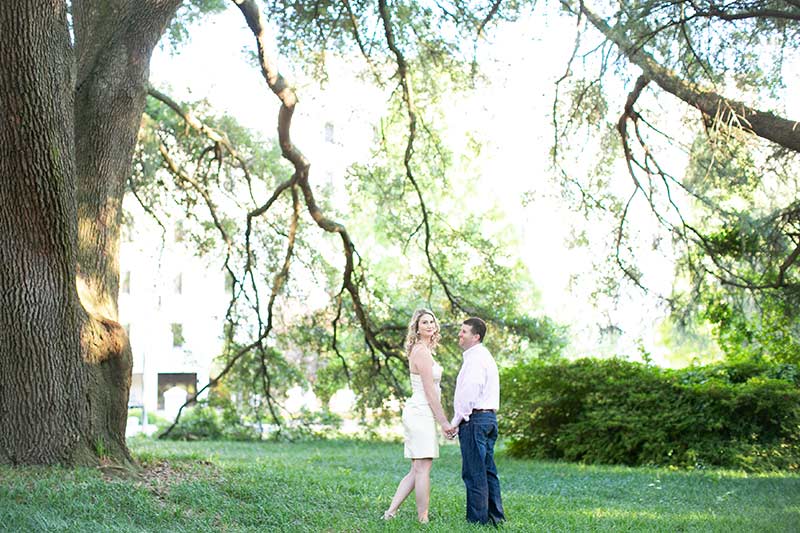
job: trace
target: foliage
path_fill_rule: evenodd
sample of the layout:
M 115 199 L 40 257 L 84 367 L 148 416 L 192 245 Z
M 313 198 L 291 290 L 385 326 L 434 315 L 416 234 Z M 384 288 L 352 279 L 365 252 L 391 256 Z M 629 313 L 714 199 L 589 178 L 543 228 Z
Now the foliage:
M 741 362 L 729 363 L 719 363 L 701 366 L 693 366 L 670 373 L 681 383 L 699 385 L 713 380 L 729 385 L 744 384 L 752 380 L 762 379 L 784 381 L 800 387 L 800 367 L 794 364 L 776 364 L 746 360 Z
M 661 322 L 658 328 L 659 342 L 667 351 L 665 359 L 669 367 L 683 367 L 695 364 L 710 364 L 724 359 L 724 355 L 712 335 L 712 327 L 708 324 L 699 325 L 693 322 L 689 323 L 685 320 L 681 321 L 677 320 L 672 316 Z
M 382 408 L 386 399 L 406 394 L 406 363 L 402 349 L 408 317 L 421 305 L 435 310 L 447 338 L 438 352 L 447 370 L 446 390 L 451 390 L 461 358 L 455 342 L 460 321 L 470 314 L 482 315 L 493 325 L 488 343 L 500 359 L 557 358 L 565 344 L 566 330 L 546 316 L 536 316 L 536 291 L 522 263 L 513 259 L 516 230 L 504 221 L 500 209 L 487 203 L 466 218 L 457 206 L 478 192 L 469 186 L 461 193 L 448 192 L 451 178 L 469 164 L 469 155 L 458 161 L 433 127 L 426 127 L 416 146 L 421 158 L 414 168 L 415 180 L 425 186 L 421 196 L 403 171 L 404 109 L 394 103 L 379 120 L 383 139 L 367 160 L 350 168 L 346 201 L 333 203 L 333 191 L 322 189 L 317 202 L 327 211 L 336 213 L 351 231 L 356 245 L 368 242 L 369 254 L 357 255 L 356 279 L 368 303 L 367 316 L 382 354 L 368 344 L 354 302 L 341 296 L 341 260 L 334 241 L 301 218 L 292 254 L 291 273 L 274 308 L 290 311 L 272 333 L 275 346 L 246 349 L 257 330 L 273 320 L 265 312 L 262 279 L 270 279 L 284 261 L 289 206 L 284 201 L 271 208 L 266 225 L 255 218 L 247 228 L 245 214 L 289 172 L 278 160 L 276 145 L 244 129 L 230 117 L 213 115 L 203 102 L 181 104 L 206 125 L 224 132 L 248 167 L 214 154 L 206 139 L 192 132 L 167 106 L 153 99 L 149 101 L 130 187 L 140 201 L 160 217 L 189 216 L 183 225 L 196 252 L 225 265 L 236 277 L 227 316 L 226 345 L 217 362 L 220 368 L 230 365 L 221 394 L 238 404 L 239 415 L 252 424 L 288 422 L 280 407 L 281 398 L 291 386 L 311 387 L 324 400 L 346 385 L 360 394 L 359 408 L 379 418 L 395 414 Z M 170 175 L 163 167 L 164 146 L 192 180 Z M 240 244 L 232 247 L 228 240 L 234 240 L 249 230 L 251 260 Z M 330 302 L 322 308 L 305 304 L 323 290 Z M 212 220 L 203 190 L 214 199 Z M 430 234 L 420 231 L 426 216 Z M 170 211 L 169 204 L 179 204 L 181 211 Z M 221 238 L 220 221 L 229 238 Z
M 715 326 L 713 332 L 718 343 L 729 359 L 736 361 L 742 360 L 771 361 L 800 365 L 800 316 L 793 308 L 797 303 L 797 296 L 775 291 L 759 296 L 757 303 L 751 298 L 745 297 L 743 302 L 730 293 L 709 291 L 704 298 L 706 306 L 702 311 L 702 317 Z
M 787 58 L 796 56 L 800 40 L 797 5 L 771 1 L 721 4 L 650 0 L 642 2 L 561 2 L 563 11 L 587 20 L 586 29 L 579 26 L 575 49 L 564 77 L 558 81 L 554 121 L 556 132 L 553 159 L 556 174 L 593 226 L 600 224 L 613 237 L 605 247 L 604 261 L 617 268 L 617 276 L 606 276 L 607 268 L 596 268 L 603 294 L 617 295 L 621 286 L 652 289 L 659 284 L 647 267 L 648 248 L 661 248 L 664 259 L 677 262 L 672 294 L 661 294 L 670 304 L 673 320 L 698 333 L 711 323 L 720 346 L 730 357 L 767 357 L 770 352 L 779 360 L 791 360 L 797 348 L 793 341 L 800 326 L 800 279 L 798 273 L 798 154 L 785 139 L 770 137 L 770 128 L 755 131 L 742 116 L 725 115 L 723 107 L 752 106 L 777 119 L 789 112 L 785 100 L 793 68 Z M 701 98 L 713 94 L 722 98 L 717 109 L 703 107 Z M 576 152 L 600 163 L 594 168 L 585 168 Z M 607 132 L 613 132 L 622 147 L 607 143 Z M 673 95 L 686 105 L 677 108 Z M 649 221 L 640 215 L 649 211 Z
M 182 2 L 173 19 L 166 30 L 165 37 L 172 52 L 176 53 L 180 46 L 190 39 L 190 29 L 193 24 L 207 15 L 220 12 L 227 7 L 227 3 L 223 0 L 190 0 Z
M 369 253 L 359 257 L 368 281 L 372 317 L 380 326 L 380 336 L 400 352 L 408 318 L 420 305 L 434 310 L 443 328 L 443 340 L 436 356 L 445 367 L 443 389 L 452 390 L 461 360 L 456 340 L 461 321 L 469 315 L 483 316 L 491 324 L 486 343 L 501 362 L 530 358 L 559 358 L 566 342 L 566 329 L 546 316 L 537 315 L 538 292 L 521 261 L 514 257 L 520 231 L 508 222 L 499 206 L 492 205 L 482 194 L 471 165 L 479 156 L 480 144 L 465 143 L 468 149 L 455 152 L 452 139 L 467 139 L 470 131 L 456 129 L 453 119 L 463 113 L 462 109 L 426 103 L 424 110 L 431 122 L 417 132 L 413 151 L 418 156 L 411 165 L 403 163 L 407 149 L 408 121 L 404 105 L 390 105 L 375 130 L 379 141 L 369 158 L 352 166 L 348 174 L 348 208 L 344 216 L 359 242 L 369 243 Z M 362 406 L 380 410 L 385 400 L 399 389 L 390 382 L 375 382 L 374 363 L 358 335 L 339 335 L 337 350 L 318 348 L 328 355 L 326 367 L 343 379 L 344 373 L 336 369 L 341 358 L 354 361 L 351 386 L 364 395 Z M 428 70 L 421 79 L 414 78 L 416 93 L 436 94 L 435 87 L 450 86 L 454 92 L 465 88 L 447 80 L 447 72 Z M 407 386 L 403 357 L 386 361 L 391 381 Z M 340 315 L 340 326 L 350 324 L 355 311 L 345 304 Z M 320 317 L 313 318 L 303 329 L 316 332 Z M 442 138 L 440 128 L 447 123 L 449 143 Z M 322 370 L 322 377 L 332 377 L 328 370 Z M 449 403 L 451 394 L 442 395 Z
M 154 424 L 158 427 L 164 427 L 169 425 L 169 421 L 164 418 L 153 412 L 147 412 L 148 424 Z M 137 424 L 141 424 L 143 416 L 143 411 L 141 407 L 134 408 L 128 408 L 128 418 L 137 418 Z
M 170 432 L 167 438 L 174 440 L 224 440 L 243 441 L 260 439 L 260 435 L 256 429 L 242 421 L 232 404 L 228 403 L 221 408 L 215 406 L 210 402 L 199 402 L 197 405 L 187 408 L 187 413 L 182 415 L 181 422 L 174 430 Z
M 703 230 L 702 241 L 692 245 L 677 267 L 692 283 L 685 302 L 674 307 L 677 313 L 696 313 L 696 319 L 713 325 L 713 336 L 727 356 L 733 360 L 750 359 L 799 363 L 800 359 L 798 340 L 800 333 L 800 278 L 789 260 L 797 244 L 793 235 L 798 223 L 798 202 L 794 200 L 784 207 L 786 195 L 795 196 L 797 185 L 788 168 L 781 168 L 776 162 L 758 163 L 753 152 L 736 143 L 723 143 L 712 135 L 702 135 L 696 141 L 688 179 L 699 198 L 715 207 L 700 218 Z M 723 277 L 708 275 L 714 271 L 711 262 L 727 274 Z M 765 164 L 771 169 L 765 174 L 758 171 Z
M 374 66 L 391 69 L 395 59 L 391 55 L 385 34 L 379 6 L 374 2 L 359 0 L 349 2 L 268 0 L 265 11 L 278 27 L 277 39 L 280 52 L 298 61 L 321 79 L 325 79 L 325 59 L 330 54 L 352 55 L 363 54 Z M 386 5 L 391 23 L 394 27 L 396 44 L 419 72 L 446 72 L 455 79 L 465 80 L 465 75 L 469 73 L 471 44 L 479 39 L 482 31 L 491 20 L 513 20 L 530 7 L 528 2 L 513 1 L 485 5 L 462 2 L 435 5 L 403 0 Z
M 336 433 L 341 426 L 342 418 L 334 413 L 327 409 L 323 409 L 316 411 L 311 411 L 304 408 L 299 413 L 294 415 L 285 426 L 281 428 L 280 432 L 273 433 L 271 436 L 276 439 L 285 439 L 293 442 L 311 440 L 320 440 L 328 438 Z
M 584 360 L 551 364 L 533 362 L 504 370 L 502 377 L 504 396 L 503 433 L 509 437 L 508 451 L 511 455 L 595 463 L 634 465 L 664 465 L 695 468 L 721 466 L 756 471 L 800 468 L 800 385 L 797 366 L 747 363 L 670 370 L 619 360 Z
M 261 361 L 252 361 L 253 355 L 247 356 L 227 374 L 225 380 L 213 387 L 209 395 L 208 408 L 216 413 L 216 421 L 221 437 L 215 437 L 210 433 L 202 438 L 209 439 L 250 440 L 271 439 L 296 441 L 320 438 L 325 433 L 336 431 L 341 425 L 341 418 L 324 407 L 314 412 L 303 406 L 299 412 L 287 412 L 280 399 L 290 387 L 307 383 L 301 372 L 302 362 L 290 363 L 273 353 L 262 362 L 270 367 L 267 372 L 271 381 L 268 388 L 269 396 L 264 395 L 265 388 L 261 382 L 264 375 Z

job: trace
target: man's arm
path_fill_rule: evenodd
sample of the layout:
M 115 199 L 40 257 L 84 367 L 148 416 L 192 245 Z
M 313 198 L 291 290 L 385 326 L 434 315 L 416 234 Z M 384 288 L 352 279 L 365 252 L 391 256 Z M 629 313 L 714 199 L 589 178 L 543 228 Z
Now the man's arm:
M 454 417 L 452 422 L 452 426 L 457 427 L 463 421 L 468 421 L 484 384 L 483 373 L 477 365 L 472 364 L 468 366 L 466 362 L 460 380 L 457 384 L 454 399 Z

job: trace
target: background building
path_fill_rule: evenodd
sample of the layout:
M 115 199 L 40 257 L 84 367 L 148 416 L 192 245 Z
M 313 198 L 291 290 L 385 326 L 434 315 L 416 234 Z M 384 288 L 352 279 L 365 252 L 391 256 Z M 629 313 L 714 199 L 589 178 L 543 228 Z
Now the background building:
M 123 225 L 120 249 L 120 280 L 119 305 L 120 321 L 128 332 L 133 350 L 133 365 L 129 407 L 143 408 L 145 416 L 155 414 L 171 420 L 187 397 L 209 382 L 215 358 L 222 352 L 224 316 L 233 288 L 218 256 L 198 257 L 186 231 L 193 221 L 185 220 L 179 208 L 168 218 L 160 218 L 158 222 L 145 211 L 133 195 L 127 194 L 123 203 L 126 221 Z M 306 114 L 300 116 L 296 136 L 303 149 L 314 163 L 312 183 L 319 195 L 343 196 L 345 171 L 357 155 L 353 153 L 369 144 L 364 141 L 371 133 L 367 122 L 345 106 L 330 107 L 324 98 L 309 98 Z M 313 409 L 317 402 L 312 393 L 296 386 L 286 397 L 286 410 Z M 323 305 L 327 303 L 325 290 L 310 290 L 310 297 L 302 302 L 306 306 Z M 146 420 L 129 421 L 129 435 Z M 342 137 L 357 141 L 348 148 L 342 144 Z M 291 315 L 299 311 L 291 306 L 279 312 Z M 349 396 L 346 402 L 339 401 L 347 410 L 353 401 Z M 236 185 L 232 183 L 228 192 L 234 192 Z
M 166 232 L 148 216 L 133 198 L 127 196 L 124 205 L 128 222 L 123 228 L 120 256 L 120 286 L 119 303 L 120 319 L 130 338 L 133 351 L 133 366 L 129 406 L 143 408 L 146 413 L 155 413 L 168 418 L 174 416 L 175 402 L 187 394 L 192 394 L 208 382 L 213 360 L 222 350 L 222 317 L 230 291 L 226 289 L 226 276 L 219 268 L 196 256 L 184 240 L 182 221 L 161 220 Z M 176 388 L 184 392 L 171 402 L 168 391 Z

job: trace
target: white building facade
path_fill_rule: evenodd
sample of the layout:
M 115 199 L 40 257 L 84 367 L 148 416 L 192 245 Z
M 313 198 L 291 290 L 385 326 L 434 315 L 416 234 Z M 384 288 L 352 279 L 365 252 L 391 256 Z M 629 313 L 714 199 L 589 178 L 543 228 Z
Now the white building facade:
M 124 208 L 134 222 L 125 228 L 120 247 L 120 280 L 119 303 L 120 322 L 128 332 L 133 352 L 133 365 L 129 407 L 143 407 L 145 412 L 158 414 L 168 418 L 174 415 L 164 393 L 176 387 L 191 395 L 208 382 L 213 361 L 221 352 L 224 315 L 230 291 L 226 289 L 226 276 L 222 271 L 196 256 L 184 240 L 181 221 L 163 221 L 166 233 L 130 198 L 126 197 Z

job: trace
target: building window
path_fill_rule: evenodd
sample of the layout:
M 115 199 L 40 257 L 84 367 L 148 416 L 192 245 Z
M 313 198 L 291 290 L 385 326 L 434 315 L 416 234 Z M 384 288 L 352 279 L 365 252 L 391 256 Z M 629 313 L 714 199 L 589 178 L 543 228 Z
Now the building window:
M 177 294 L 182 294 L 182 273 L 179 273 L 175 276 L 174 281 L 174 293 Z
M 122 275 L 121 285 L 120 289 L 123 294 L 130 294 L 130 285 L 131 271 L 125 271 Z
M 133 373 L 131 376 L 131 385 L 129 393 L 129 400 L 128 402 L 129 408 L 134 407 L 142 407 L 144 404 L 144 398 L 143 373 Z
M 158 409 L 165 409 L 164 396 L 164 392 L 176 386 L 186 390 L 188 396 L 194 395 L 197 390 L 197 377 L 196 373 L 158 373 Z
M 330 122 L 327 122 L 324 127 L 324 134 L 325 142 L 333 144 L 335 142 L 334 131 L 334 124 Z
M 171 326 L 172 335 L 173 343 L 173 347 L 180 347 L 184 345 L 185 341 L 183 333 L 183 325 L 179 323 L 172 323 Z

